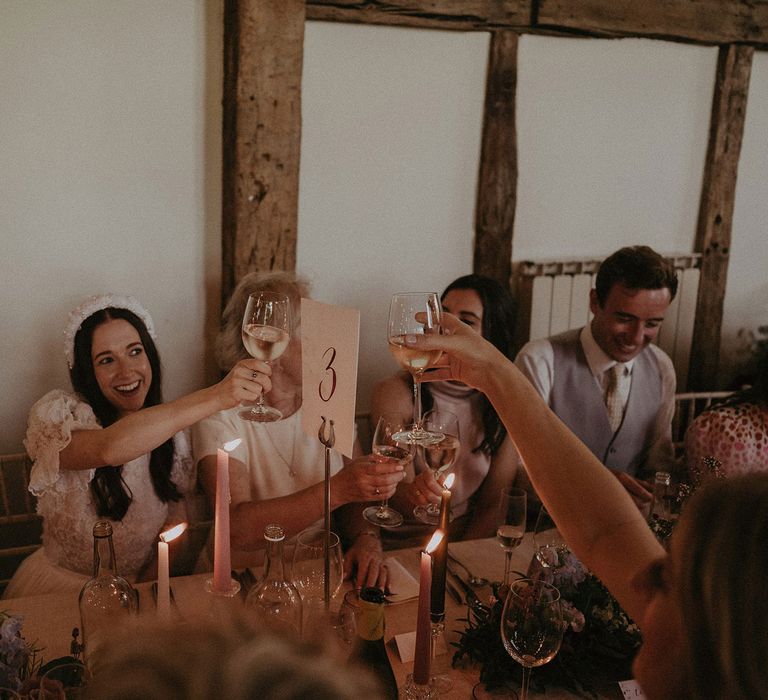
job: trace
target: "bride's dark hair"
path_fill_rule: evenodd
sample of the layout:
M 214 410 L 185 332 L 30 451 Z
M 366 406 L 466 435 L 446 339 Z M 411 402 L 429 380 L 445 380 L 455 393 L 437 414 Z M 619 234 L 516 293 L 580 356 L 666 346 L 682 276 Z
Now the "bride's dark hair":
M 131 324 L 138 333 L 152 371 L 152 379 L 143 407 L 153 406 L 162 403 L 162 380 L 160 359 L 156 346 L 141 319 L 129 310 L 111 307 L 97 311 L 83 322 L 74 339 L 74 361 L 69 373 L 74 390 L 88 402 L 102 427 L 107 427 L 119 419 L 118 411 L 101 392 L 95 374 L 91 356 L 93 335 L 96 328 L 109 320 L 122 319 Z M 118 521 L 124 517 L 132 501 L 133 496 L 122 476 L 123 465 L 98 467 L 90 484 L 98 516 Z M 170 476 L 173 463 L 174 451 L 173 438 L 169 439 L 151 451 L 149 469 L 154 489 L 158 497 L 164 502 L 180 500 L 181 495 Z

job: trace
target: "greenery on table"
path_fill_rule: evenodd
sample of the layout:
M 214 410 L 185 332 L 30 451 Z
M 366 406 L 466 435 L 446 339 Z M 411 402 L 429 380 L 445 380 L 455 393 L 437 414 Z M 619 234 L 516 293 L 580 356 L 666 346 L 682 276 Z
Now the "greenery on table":
M 631 662 L 641 642 L 639 629 L 595 576 L 588 572 L 567 548 L 558 550 L 558 562 L 550 570 L 542 570 L 541 575 L 560 589 L 566 628 L 561 649 L 553 661 L 535 669 L 531 678 L 531 687 L 540 692 L 547 687 L 561 687 L 585 697 L 595 697 L 597 690 L 608 683 L 631 678 Z M 480 680 L 490 689 L 502 686 L 512 680 L 519 684 L 523 668 L 508 655 L 501 640 L 500 622 L 506 590 L 498 584 L 494 584 L 492 597 L 488 605 L 476 604 L 469 609 L 466 628 L 461 634 L 454 657 L 455 666 L 467 661 L 481 664 Z

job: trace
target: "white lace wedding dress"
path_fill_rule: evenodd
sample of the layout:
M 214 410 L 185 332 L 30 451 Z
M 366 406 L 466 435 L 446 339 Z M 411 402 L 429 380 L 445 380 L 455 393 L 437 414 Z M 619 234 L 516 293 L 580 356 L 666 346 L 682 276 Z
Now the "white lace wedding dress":
M 44 518 L 43 547 L 23 561 L 4 593 L 6 598 L 70 590 L 77 591 L 91 575 L 93 558 L 93 525 L 98 519 L 89 484 L 96 470 L 59 470 L 59 453 L 69 442 L 73 430 L 96 430 L 101 428 L 90 406 L 72 394 L 57 389 L 43 396 L 31 409 L 24 446 L 34 462 L 30 480 L 30 489 L 38 498 L 37 510 Z M 132 581 L 152 554 L 167 518 L 169 505 L 158 498 L 154 490 L 149 471 L 149 453 L 125 464 L 122 472 L 124 480 L 134 498 L 122 521 L 113 521 L 113 538 L 119 574 Z M 182 432 L 174 436 L 175 453 L 171 477 L 182 495 L 191 489 L 194 479 L 194 467 L 186 434 Z

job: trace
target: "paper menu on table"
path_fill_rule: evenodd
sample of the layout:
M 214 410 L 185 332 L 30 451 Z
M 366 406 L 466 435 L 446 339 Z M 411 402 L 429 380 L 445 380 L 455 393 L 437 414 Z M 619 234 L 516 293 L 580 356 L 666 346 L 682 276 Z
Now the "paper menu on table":
M 355 433 L 355 407 L 357 384 L 360 315 L 358 310 L 323 303 L 307 299 L 301 299 L 302 376 L 302 429 L 312 438 L 316 440 L 324 418 L 334 423 L 335 442 L 334 449 L 348 457 L 352 456 Z M 330 433 L 326 425 L 326 436 Z
M 619 681 L 619 686 L 622 693 L 622 697 L 626 700 L 645 700 L 646 697 L 638 683 L 634 680 L 629 680 L 625 681 Z

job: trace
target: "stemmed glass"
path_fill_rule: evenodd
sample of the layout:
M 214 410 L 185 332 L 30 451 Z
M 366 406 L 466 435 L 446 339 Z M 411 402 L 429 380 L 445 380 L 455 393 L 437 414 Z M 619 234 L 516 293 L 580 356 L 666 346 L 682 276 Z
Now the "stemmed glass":
M 523 672 L 519 700 L 527 700 L 530 681 L 531 669 L 549 662 L 556 656 L 560 648 L 564 631 L 563 617 L 559 591 L 552 585 L 539 580 L 521 578 L 512 582 L 504 604 L 501 620 L 501 635 L 504 646 L 508 654 L 523 667 Z
M 284 294 L 267 291 L 262 291 L 250 295 L 243 318 L 242 327 L 242 338 L 246 351 L 256 359 L 269 363 L 279 358 L 287 348 L 290 339 L 291 323 L 290 299 Z M 260 422 L 273 422 L 282 418 L 282 414 L 278 409 L 264 405 L 262 391 L 255 405 L 239 414 L 242 419 Z
M 324 603 L 325 562 L 324 549 L 325 530 L 321 527 L 312 527 L 301 531 L 297 537 L 293 558 L 291 573 L 292 580 L 300 594 L 305 611 L 320 606 Z M 330 597 L 335 596 L 341 586 L 343 579 L 343 556 L 338 535 L 331 531 L 329 543 L 329 559 L 330 563 L 329 586 Z
M 396 441 L 393 436 L 397 433 L 402 433 L 407 427 L 401 416 L 393 413 L 382 414 L 377 423 L 372 442 L 372 452 L 383 462 L 397 462 L 404 468 L 413 458 L 414 445 Z M 388 499 L 384 499 L 378 506 L 367 507 L 363 512 L 363 517 L 376 526 L 387 528 L 394 528 L 400 526 L 403 522 L 403 516 L 397 511 L 388 505 Z
M 442 353 L 438 350 L 429 351 L 416 347 L 406 345 L 406 340 L 419 335 L 438 333 L 441 316 L 441 305 L 439 297 L 436 293 L 398 293 L 393 295 L 390 306 L 388 326 L 388 338 L 389 348 L 398 363 L 412 375 L 414 391 L 413 426 L 395 437 L 400 441 L 404 441 L 414 444 L 426 444 L 440 441 L 443 435 L 433 434 L 422 427 L 420 378 L 423 372 L 438 361 Z
M 499 544 L 504 550 L 506 557 L 503 583 L 508 585 L 511 566 L 511 558 L 514 551 L 519 545 L 525 533 L 527 501 L 527 494 L 525 490 L 515 487 L 504 487 L 501 493 L 497 515 L 497 524 L 496 537 Z
M 432 434 L 443 436 L 439 441 L 421 445 L 420 450 L 425 464 L 433 472 L 435 479 L 448 470 L 454 465 L 459 452 L 460 444 L 459 422 L 456 415 L 448 411 L 434 409 L 424 415 L 423 424 L 425 429 Z M 430 503 L 426 505 L 419 505 L 414 510 L 414 516 L 422 522 L 429 524 L 438 524 L 440 509 L 439 504 Z
M 550 569 L 557 566 L 567 546 L 555 523 L 543 505 L 542 505 L 537 517 L 533 537 L 535 558 L 542 569 Z

